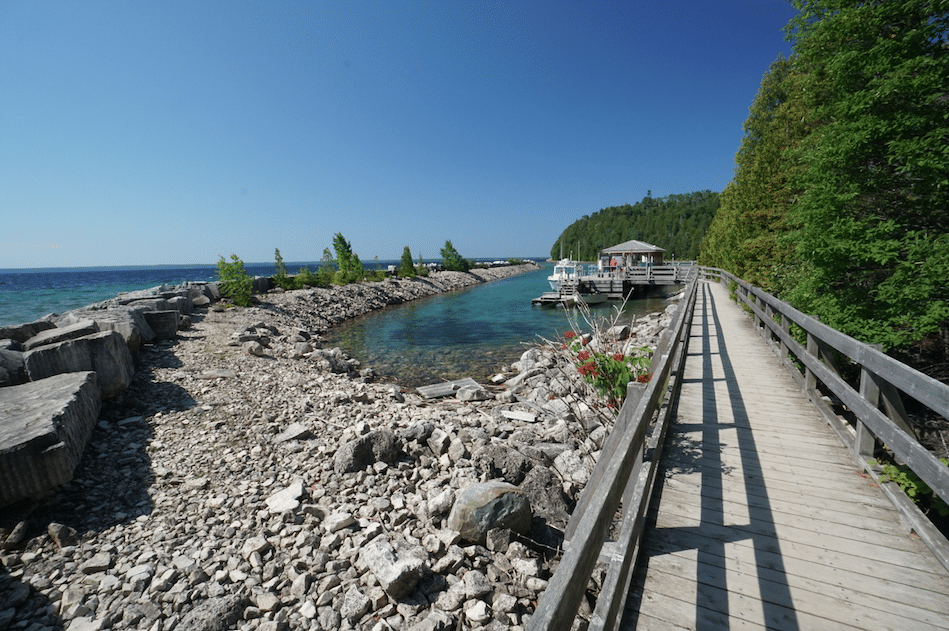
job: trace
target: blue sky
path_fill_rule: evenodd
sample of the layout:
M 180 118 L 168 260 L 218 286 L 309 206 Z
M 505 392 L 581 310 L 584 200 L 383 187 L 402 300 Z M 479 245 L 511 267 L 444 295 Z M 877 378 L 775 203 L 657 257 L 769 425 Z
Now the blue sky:
M 363 261 L 400 258 L 404 246 L 433 259 L 447 240 L 465 257 L 547 256 L 560 231 L 581 216 L 609 206 L 702 189 L 721 191 L 732 176 L 745 118 L 765 72 L 778 54 L 791 52 L 781 30 L 795 12 L 788 2 L 763 0 L 683 0 L 607 2 L 132 2 L 5 0 L 0 11 L 0 268 L 59 266 L 209 263 L 234 252 L 247 262 L 272 262 L 277 247 L 286 261 L 316 261 L 340 231 Z

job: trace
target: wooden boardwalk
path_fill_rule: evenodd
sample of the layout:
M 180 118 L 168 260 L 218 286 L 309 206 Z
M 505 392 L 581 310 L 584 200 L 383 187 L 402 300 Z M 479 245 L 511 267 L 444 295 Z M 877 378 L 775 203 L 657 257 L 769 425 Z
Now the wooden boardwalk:
M 863 629 L 884 630 L 949 629 L 949 572 L 901 522 L 897 511 L 870 479 L 864 477 L 835 433 L 825 424 L 722 285 L 704 283 L 699 288 L 677 420 L 672 427 L 623 621 L 623 629 L 674 630 L 767 629 Z

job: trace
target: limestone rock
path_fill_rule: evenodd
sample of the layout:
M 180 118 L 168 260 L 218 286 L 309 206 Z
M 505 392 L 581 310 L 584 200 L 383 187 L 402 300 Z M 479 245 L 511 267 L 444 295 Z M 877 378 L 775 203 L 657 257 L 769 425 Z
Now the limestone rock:
M 531 528 L 532 512 L 528 500 L 518 488 L 505 482 L 489 481 L 491 482 L 471 484 L 458 495 L 448 519 L 447 526 L 460 533 L 463 539 L 474 543 L 483 544 L 488 531 L 494 528 L 507 528 L 520 534 L 527 534 Z
M 249 605 L 249 599 L 245 594 L 241 593 L 206 600 L 197 605 L 182 618 L 178 627 L 192 631 L 226 631 L 232 628 L 240 619 L 244 609 Z
M 0 327 L 0 339 L 12 339 L 22 344 L 31 338 L 43 331 L 57 327 L 54 322 L 45 319 L 28 323 L 16 325 Z
M 128 386 L 134 374 L 134 367 L 131 354 L 121 335 L 113 331 L 109 331 L 39 347 L 24 353 L 26 369 L 31 381 L 37 381 L 57 374 L 87 371 L 95 371 L 98 376 L 98 382 L 103 398 L 110 398 L 124 391 Z
M 60 322 L 61 326 L 65 322 L 76 322 L 84 318 L 91 319 L 95 321 L 100 331 L 114 330 L 122 336 L 133 356 L 138 353 L 142 344 L 152 342 L 155 338 L 155 334 L 142 315 L 142 311 L 125 306 L 116 306 L 105 309 L 98 309 L 94 311 L 83 311 L 67 313 Z
M 100 396 L 97 375 L 91 371 L 58 375 L 30 383 L 0 389 L 0 507 L 23 498 L 33 496 L 70 480 L 96 423 L 100 408 Z
M 28 351 L 41 346 L 52 344 L 93 334 L 99 332 L 98 324 L 91 320 L 85 319 L 65 326 L 44 330 L 28 340 L 23 344 L 24 350 Z
M 179 326 L 180 313 L 176 310 L 170 310 L 152 311 L 143 311 L 142 315 L 155 334 L 155 338 L 161 340 L 168 340 L 176 337 Z
M 22 352 L 15 350 L 0 349 L 0 387 L 21 384 L 27 382 L 27 376 Z
M 371 571 L 378 580 L 382 588 L 394 599 L 398 600 L 412 592 L 415 588 L 422 575 L 423 559 L 416 555 L 398 553 L 391 543 L 382 537 L 378 537 L 364 546 L 360 551 L 355 566 L 362 571 Z

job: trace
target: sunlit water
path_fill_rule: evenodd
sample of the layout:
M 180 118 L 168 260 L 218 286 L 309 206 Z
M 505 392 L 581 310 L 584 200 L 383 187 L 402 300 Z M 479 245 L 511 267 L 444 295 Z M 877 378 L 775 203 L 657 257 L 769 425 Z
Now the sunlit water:
M 531 304 L 531 300 L 549 289 L 547 279 L 552 266 L 545 266 L 542 270 L 412 302 L 368 314 L 335 327 L 324 335 L 328 346 L 338 346 L 365 365 L 372 367 L 381 378 L 411 387 L 469 376 L 484 382 L 494 373 L 517 360 L 530 345 L 540 343 L 541 337 L 552 339 L 568 328 L 568 320 L 563 308 L 539 307 Z M 648 298 L 628 302 L 622 315 L 623 322 L 627 323 L 635 316 L 664 310 L 668 303 L 662 293 Z M 596 317 L 609 318 L 616 310 L 620 302 L 610 302 L 592 308 Z
M 367 366 L 371 366 L 384 379 L 410 387 L 468 376 L 483 382 L 501 368 L 517 360 L 528 345 L 539 343 L 540 337 L 553 338 L 569 326 L 563 308 L 535 307 L 530 301 L 549 289 L 546 279 L 553 267 L 548 264 L 538 271 L 384 309 L 340 325 L 327 333 L 328 345 L 339 346 Z M 0 326 L 32 321 L 52 312 L 60 313 L 115 297 L 119 293 L 149 288 L 165 283 L 172 285 L 188 281 L 216 281 L 215 266 L 165 267 L 47 269 L 43 270 L 0 270 Z M 668 303 L 662 296 L 628 302 L 623 317 L 627 323 L 633 316 L 663 310 Z M 247 264 L 249 275 L 272 275 L 273 264 Z M 594 307 L 593 314 L 609 318 L 619 303 L 613 302 Z M 320 263 L 309 263 L 308 267 L 314 271 Z M 291 264 L 290 271 L 296 271 L 301 264 Z

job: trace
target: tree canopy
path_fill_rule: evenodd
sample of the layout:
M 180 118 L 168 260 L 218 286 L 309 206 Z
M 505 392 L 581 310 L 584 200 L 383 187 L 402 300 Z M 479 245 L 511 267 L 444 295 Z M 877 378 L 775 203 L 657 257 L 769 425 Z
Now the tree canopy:
M 471 268 L 471 262 L 461 256 L 454 247 L 451 241 L 447 240 L 440 252 L 443 259 L 443 265 L 446 270 L 468 272 Z
M 736 176 L 722 194 L 722 207 L 703 241 L 700 262 L 720 266 L 775 292 L 796 307 L 861 340 L 883 344 L 887 348 L 910 345 L 940 331 L 949 352 L 949 68 L 949 0 L 907 0 L 899 2 L 868 2 L 853 0 L 795 0 L 799 12 L 786 29 L 795 46 L 791 60 L 777 60 L 766 76 L 745 125 L 745 137 L 736 159 Z
M 564 230 L 551 248 L 551 256 L 558 259 L 562 250 L 564 255 L 583 260 L 594 260 L 602 249 L 633 239 L 643 241 L 666 249 L 670 256 L 682 260 L 697 259 L 701 240 L 719 204 L 717 193 L 706 190 L 692 193 L 672 195 L 664 198 L 653 198 L 650 193 L 642 200 L 633 205 L 612 206 L 582 217 Z

